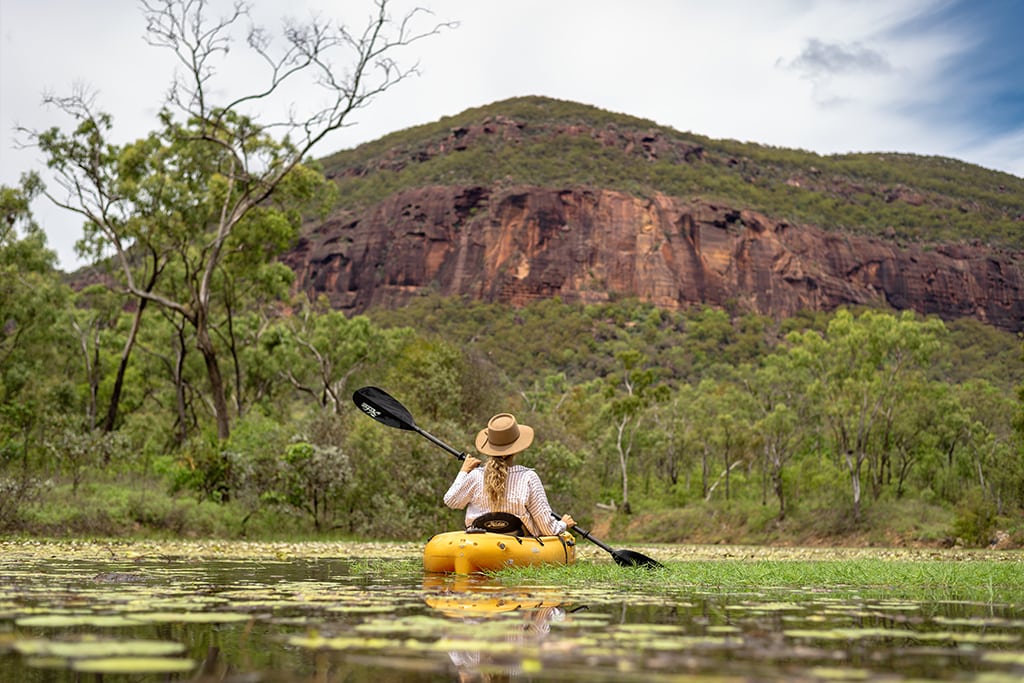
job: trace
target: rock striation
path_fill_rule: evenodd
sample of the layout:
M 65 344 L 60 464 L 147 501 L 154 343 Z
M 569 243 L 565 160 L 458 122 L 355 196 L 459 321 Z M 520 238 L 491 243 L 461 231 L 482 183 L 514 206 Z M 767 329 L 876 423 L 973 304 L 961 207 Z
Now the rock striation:
M 425 291 L 519 305 L 555 295 L 569 302 L 597 303 L 618 297 L 635 297 L 672 310 L 700 305 L 727 306 L 771 316 L 789 316 L 801 310 L 832 310 L 841 306 L 882 306 L 950 319 L 969 316 L 1011 332 L 1024 332 L 1024 253 L 961 244 L 931 247 L 834 232 L 777 220 L 755 212 L 664 196 L 641 198 L 617 191 L 580 188 L 438 186 L 402 191 L 361 213 L 339 212 L 307 231 L 297 246 L 281 259 L 297 273 L 297 286 L 313 295 L 326 294 L 334 307 L 356 314 L 376 306 L 394 307 Z

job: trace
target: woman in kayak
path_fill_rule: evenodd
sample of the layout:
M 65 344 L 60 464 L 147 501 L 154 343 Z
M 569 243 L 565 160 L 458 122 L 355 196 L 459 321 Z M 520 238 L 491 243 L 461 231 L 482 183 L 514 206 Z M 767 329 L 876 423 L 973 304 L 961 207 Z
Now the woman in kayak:
M 533 443 L 534 431 L 530 426 L 519 424 L 511 413 L 500 413 L 490 419 L 486 428 L 478 433 L 475 444 L 478 451 L 489 457 L 485 466 L 480 468 L 481 460 L 472 456 L 466 457 L 458 474 L 444 497 L 445 504 L 452 509 L 466 509 L 465 523 L 468 528 L 487 513 L 510 513 L 523 522 L 528 533 L 535 536 L 560 534 L 576 523 L 568 513 L 559 520 L 554 518 L 541 480 L 534 470 L 514 463 L 515 456 Z

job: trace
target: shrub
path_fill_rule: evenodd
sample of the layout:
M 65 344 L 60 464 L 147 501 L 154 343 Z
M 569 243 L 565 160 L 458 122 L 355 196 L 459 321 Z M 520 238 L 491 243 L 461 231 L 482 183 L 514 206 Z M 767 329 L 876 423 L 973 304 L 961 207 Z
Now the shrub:
M 33 476 L 9 476 L 0 474 L 0 530 L 16 529 L 23 520 L 26 506 L 37 500 L 50 485 L 50 483 Z
M 968 491 L 957 506 L 954 524 L 954 534 L 968 546 L 981 547 L 989 544 L 995 529 L 996 511 L 995 505 L 989 500 L 981 488 L 975 487 Z

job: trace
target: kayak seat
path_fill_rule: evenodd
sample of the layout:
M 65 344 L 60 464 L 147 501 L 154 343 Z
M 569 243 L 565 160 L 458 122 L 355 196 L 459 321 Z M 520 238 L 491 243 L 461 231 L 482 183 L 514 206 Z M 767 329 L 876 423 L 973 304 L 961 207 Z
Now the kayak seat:
M 502 512 L 490 512 L 477 517 L 467 529 L 467 533 L 482 533 L 486 532 L 506 534 L 514 536 L 526 536 L 530 535 L 527 531 L 523 522 L 519 517 L 510 513 Z

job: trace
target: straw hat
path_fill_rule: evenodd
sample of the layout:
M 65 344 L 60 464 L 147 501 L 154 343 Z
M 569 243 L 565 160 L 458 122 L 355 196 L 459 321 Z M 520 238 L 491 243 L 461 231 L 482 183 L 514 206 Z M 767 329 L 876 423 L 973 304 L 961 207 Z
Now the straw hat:
M 534 437 L 534 429 L 528 426 L 518 424 L 515 417 L 509 413 L 499 413 L 490 419 L 486 428 L 478 433 L 475 444 L 478 451 L 489 456 L 504 457 L 521 452 L 531 445 Z

